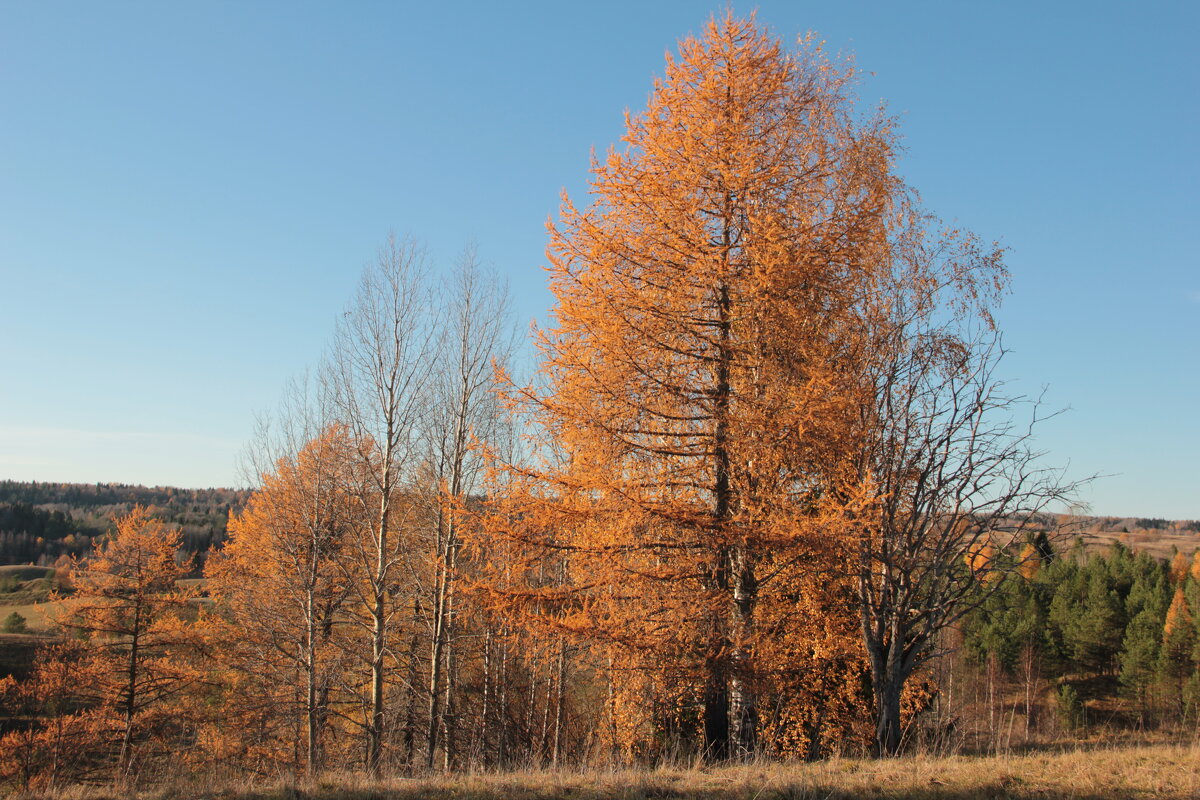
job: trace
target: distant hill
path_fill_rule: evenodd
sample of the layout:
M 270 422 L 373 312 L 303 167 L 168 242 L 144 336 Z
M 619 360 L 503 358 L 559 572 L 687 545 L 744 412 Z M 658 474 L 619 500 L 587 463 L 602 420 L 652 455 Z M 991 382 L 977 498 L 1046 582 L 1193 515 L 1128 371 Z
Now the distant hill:
M 96 483 L 88 484 L 0 481 L 0 564 L 52 564 L 61 556 L 79 555 L 89 551 L 94 541 L 113 529 L 112 516 L 127 513 L 135 504 L 150 507 L 157 518 L 181 528 L 185 551 L 202 554 L 224 538 L 229 511 L 242 508 L 250 491 L 219 488 L 207 489 L 188 489 Z
M 1145 552 L 1150 555 L 1162 559 L 1169 559 L 1175 549 L 1189 555 L 1200 548 L 1200 520 L 1169 520 L 1153 518 L 1083 516 L 1070 518 L 1073 530 L 1077 530 L 1085 545 L 1090 549 L 1107 548 L 1117 541 L 1132 549 Z

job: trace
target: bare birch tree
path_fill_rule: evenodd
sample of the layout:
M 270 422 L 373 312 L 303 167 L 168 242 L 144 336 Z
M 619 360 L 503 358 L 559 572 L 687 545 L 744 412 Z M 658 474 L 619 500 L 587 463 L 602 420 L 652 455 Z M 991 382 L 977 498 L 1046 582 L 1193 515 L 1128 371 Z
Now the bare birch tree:
M 340 415 L 351 429 L 366 482 L 359 490 L 359 500 L 372 522 L 350 545 L 362 574 L 356 584 L 370 638 L 370 689 L 366 702 L 367 770 L 378 774 L 385 734 L 385 666 L 393 636 L 393 599 L 407 539 L 411 533 L 411 504 L 397 502 L 422 453 L 420 439 L 436 354 L 434 314 L 429 289 L 429 273 L 425 254 L 413 241 L 392 236 L 380 250 L 377 261 L 364 271 L 355 302 L 345 313 L 336 335 L 332 365 L 337 377 L 336 396 Z
M 999 251 L 984 252 L 974 237 L 952 233 L 936 240 L 923 229 L 928 220 L 918 222 L 896 246 L 895 285 L 877 288 L 875 338 L 869 359 L 866 434 L 858 473 L 871 495 L 859 534 L 857 560 L 859 600 L 863 638 L 871 669 L 876 713 L 876 752 L 893 756 L 901 746 L 901 696 L 906 682 L 934 653 L 939 634 L 984 600 L 989 584 L 982 577 L 999 567 L 998 549 L 1019 538 L 1049 505 L 1070 500 L 1079 484 L 1065 481 L 1061 470 L 1044 465 L 1033 443 L 1034 429 L 1044 418 L 1040 401 L 1013 394 L 998 373 L 1004 351 L 986 308 L 1006 283 Z
M 456 577 L 460 544 L 459 519 L 474 496 L 479 493 L 484 462 L 474 441 L 489 442 L 506 423 L 492 385 L 495 368 L 506 366 L 515 341 L 506 287 L 481 269 L 474 246 L 466 250 L 442 288 L 439 363 L 432 384 L 434 390 L 428 420 L 429 459 L 437 486 L 436 524 L 433 529 L 433 582 L 429 604 L 430 656 L 428 679 L 429 718 L 426 734 L 426 765 L 432 768 L 440 737 L 445 769 L 450 767 L 454 757 L 455 714 L 454 667 L 456 632 Z

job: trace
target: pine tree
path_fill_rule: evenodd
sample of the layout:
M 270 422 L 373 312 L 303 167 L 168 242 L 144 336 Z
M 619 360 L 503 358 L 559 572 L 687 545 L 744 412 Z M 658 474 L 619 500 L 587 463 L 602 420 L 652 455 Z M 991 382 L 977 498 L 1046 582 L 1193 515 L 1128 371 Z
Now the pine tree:
M 1091 560 L 1084 569 L 1085 589 L 1075 613 L 1064 630 L 1067 645 L 1071 648 L 1073 659 L 1076 663 L 1095 673 L 1106 673 L 1114 664 L 1122 642 L 1125 625 L 1125 614 L 1119 595 L 1110 586 L 1110 580 L 1104 559 L 1098 557 Z
M 1161 570 L 1156 569 L 1151 573 L 1142 573 L 1137 576 L 1126 601 L 1126 605 L 1129 621 L 1123 638 L 1120 656 L 1120 682 L 1135 699 L 1143 716 L 1150 704 L 1150 693 L 1157 676 L 1157 668 L 1163 629 L 1169 594 L 1165 577 Z

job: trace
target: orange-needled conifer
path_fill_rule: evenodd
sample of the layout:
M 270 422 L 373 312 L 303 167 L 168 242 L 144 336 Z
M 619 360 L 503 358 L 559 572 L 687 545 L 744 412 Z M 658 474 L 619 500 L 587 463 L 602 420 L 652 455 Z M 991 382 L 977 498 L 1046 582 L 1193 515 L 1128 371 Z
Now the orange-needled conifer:
M 81 731 L 78 748 L 91 754 L 84 760 L 92 769 L 114 768 L 116 781 L 125 781 L 176 742 L 180 720 L 172 705 L 194 679 L 184 656 L 192 641 L 188 621 L 192 613 L 177 583 L 188 571 L 177 559 L 181 544 L 181 531 L 154 519 L 145 507 L 135 506 L 128 514 L 115 519 L 116 530 L 86 559 L 75 562 L 70 575 L 75 594 L 59 624 L 77 640 L 77 646 L 60 651 L 70 657 L 77 680 L 68 703 L 79 710 L 73 721 Z M 53 668 L 47 667 L 44 674 L 53 674 Z
M 862 320 L 854 313 L 887 238 L 885 220 L 899 186 L 891 175 L 892 139 L 885 120 L 856 123 L 850 93 L 853 69 L 827 59 L 812 41 L 790 52 L 754 22 L 726 15 L 681 44 L 643 113 L 627 118 L 626 146 L 592 165 L 592 206 L 581 210 L 564 197 L 560 220 L 551 226 L 549 282 L 556 299 L 553 325 L 541 333 L 542 385 L 512 393 L 544 431 L 541 464 L 518 475 L 504 518 L 513 537 L 568 555 L 567 578 L 550 592 L 560 599 L 556 624 L 595 646 L 599 661 L 613 664 L 614 698 L 622 697 L 622 681 L 669 688 L 674 698 L 647 730 L 669 730 L 713 759 L 745 756 L 757 748 L 759 702 L 778 666 L 760 658 L 765 632 L 778 630 L 773 617 L 817 616 L 790 581 L 825 580 L 842 553 L 837 543 L 846 500 L 826 493 L 823 472 L 852 445 L 846 435 L 859 398 L 851 369 Z M 638 702 L 622 709 L 634 715 L 657 704 Z M 638 727 L 627 720 L 612 720 L 611 729 Z M 549 607 L 545 591 L 535 605 Z

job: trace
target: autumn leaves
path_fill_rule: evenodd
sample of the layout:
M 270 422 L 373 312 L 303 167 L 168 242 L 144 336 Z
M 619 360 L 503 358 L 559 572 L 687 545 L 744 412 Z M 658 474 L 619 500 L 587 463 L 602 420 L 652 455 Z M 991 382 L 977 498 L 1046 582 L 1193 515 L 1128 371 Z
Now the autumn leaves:
M 581 210 L 566 198 L 549 247 L 556 324 L 539 335 L 543 384 L 514 394 L 540 437 L 539 462 L 496 500 L 513 521 L 490 525 L 565 560 L 565 580 L 552 591 L 573 596 L 567 624 L 592 662 L 608 665 L 610 704 L 612 748 L 630 753 L 682 748 L 715 760 L 840 747 L 862 735 L 855 725 L 873 716 L 877 752 L 888 754 L 899 748 L 901 699 L 908 679 L 931 651 L 937 634 L 979 600 L 978 583 L 962 571 L 962 555 L 1003 527 L 1019 532 L 1034 512 L 1069 492 L 1037 464 L 1024 436 L 1001 419 L 1021 402 L 1003 393 L 993 371 L 1002 351 L 992 334 L 989 309 L 1007 282 L 1000 255 L 962 232 L 940 230 L 893 171 L 894 123 L 880 114 L 862 121 L 853 104 L 853 71 L 807 40 L 793 53 L 750 21 L 726 16 L 680 46 L 642 114 L 630 117 L 624 145 L 592 165 L 591 206 Z M 854 675 L 869 668 L 875 713 L 864 710 Z

